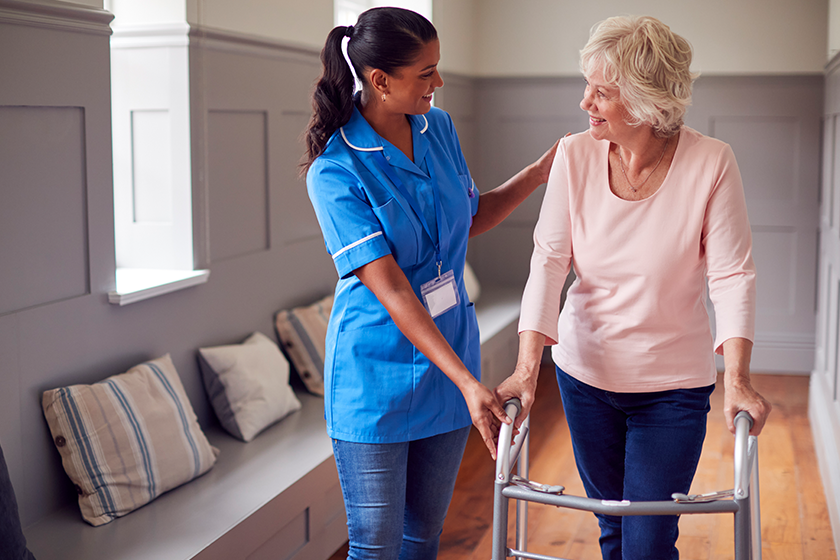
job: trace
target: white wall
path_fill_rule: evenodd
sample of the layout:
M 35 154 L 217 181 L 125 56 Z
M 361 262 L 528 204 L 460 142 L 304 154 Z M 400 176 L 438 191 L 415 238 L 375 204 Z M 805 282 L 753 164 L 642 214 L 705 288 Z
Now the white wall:
M 484 0 L 435 0 L 433 8 L 433 18 L 441 43 L 441 58 L 440 67 L 442 71 L 475 76 L 477 63 L 476 24 L 476 15 L 478 11 L 478 5 Z
M 112 25 L 116 26 L 130 24 L 149 24 L 182 23 L 186 21 L 186 6 L 184 0 L 144 0 L 140 3 L 136 0 L 104 0 L 104 8 L 116 15 Z
M 694 68 L 706 74 L 790 74 L 822 72 L 826 59 L 828 4 L 825 0 L 707 0 L 703 2 L 674 2 L 670 0 L 604 0 L 597 2 L 542 0 L 483 0 L 476 5 L 477 67 L 472 74 L 479 76 L 568 76 L 578 74 L 577 53 L 585 43 L 592 25 L 612 15 L 651 15 L 659 18 L 692 43 L 695 51 Z
M 840 0 L 829 0 L 828 23 L 828 58 L 831 59 L 840 49 Z
M 333 27 L 333 0 L 273 0 L 269 2 L 264 0 L 188 0 L 187 20 L 189 24 L 260 36 L 266 38 L 321 49 L 328 33 Z

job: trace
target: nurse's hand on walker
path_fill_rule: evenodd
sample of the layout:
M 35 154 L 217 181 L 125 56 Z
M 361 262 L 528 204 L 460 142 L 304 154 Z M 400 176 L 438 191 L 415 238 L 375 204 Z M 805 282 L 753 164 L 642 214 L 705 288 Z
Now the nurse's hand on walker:
M 390 315 L 399 329 L 413 345 L 444 372 L 463 394 L 470 412 L 471 418 L 494 459 L 499 428 L 502 422 L 507 423 L 512 422 L 489 389 L 480 384 L 465 366 L 439 330 L 426 309 L 417 297 L 408 280 L 390 253 L 355 270 L 355 274 L 366 287 L 371 290 Z

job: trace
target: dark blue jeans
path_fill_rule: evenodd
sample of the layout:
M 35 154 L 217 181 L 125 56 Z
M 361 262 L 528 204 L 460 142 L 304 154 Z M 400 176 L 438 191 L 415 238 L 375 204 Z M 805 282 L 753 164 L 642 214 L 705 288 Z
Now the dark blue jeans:
M 33 556 L 26 546 L 26 541 L 21 529 L 17 503 L 2 450 L 0 446 L 0 560 L 34 560 Z
M 646 393 L 616 393 L 597 389 L 579 381 L 557 368 L 557 377 L 566 417 L 570 428 L 576 463 L 588 497 L 597 499 L 641 501 L 656 500 L 670 500 L 673 492 L 688 493 L 699 461 L 706 430 L 706 418 L 710 409 L 709 398 L 715 386 Z M 601 529 L 600 544 L 604 560 L 679 559 L 675 544 L 678 536 L 678 516 L 618 516 L 597 515 Z
M 436 558 L 442 529 L 470 428 L 468 427 L 439 435 L 410 442 L 387 444 L 366 444 L 333 440 L 333 448 L 346 508 L 349 540 L 349 559 L 402 560 L 424 560 Z

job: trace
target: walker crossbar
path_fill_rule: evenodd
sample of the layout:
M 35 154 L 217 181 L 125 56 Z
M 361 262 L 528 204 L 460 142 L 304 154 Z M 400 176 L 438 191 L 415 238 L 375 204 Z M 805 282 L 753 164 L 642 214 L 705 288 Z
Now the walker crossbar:
M 519 476 L 528 479 L 528 418 L 523 422 L 519 433 L 511 444 L 513 425 L 503 424 L 499 436 L 494 492 L 494 506 L 492 560 L 504 560 L 507 556 L 537 560 L 564 560 L 557 557 L 526 552 L 527 532 L 527 503 L 532 502 L 614 516 L 731 513 L 735 515 L 735 560 L 761 560 L 761 547 L 758 480 L 757 438 L 748 434 L 753 422 L 748 413 L 741 411 L 735 418 L 736 433 L 734 452 L 734 490 L 716 493 L 717 497 L 674 495 L 675 501 L 620 501 L 593 499 L 540 490 L 562 488 L 538 483 L 524 484 L 512 484 L 511 470 L 519 458 Z M 511 498 L 517 501 L 517 524 L 516 549 L 507 548 L 508 502 Z M 505 412 L 514 420 L 522 408 L 517 398 L 505 404 Z

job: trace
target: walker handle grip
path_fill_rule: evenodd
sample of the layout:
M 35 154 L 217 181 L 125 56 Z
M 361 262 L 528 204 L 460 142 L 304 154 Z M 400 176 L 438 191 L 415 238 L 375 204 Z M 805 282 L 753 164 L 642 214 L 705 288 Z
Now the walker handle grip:
M 734 422 L 736 430 L 735 436 L 734 455 L 734 492 L 736 499 L 743 499 L 749 497 L 749 485 L 751 465 L 749 461 L 749 431 L 755 422 L 748 412 L 744 411 L 740 411 L 736 416 Z
M 518 456 L 519 448 L 523 439 L 525 434 L 520 434 L 518 444 L 511 446 L 514 422 L 516 418 L 521 412 L 521 400 L 515 397 L 505 402 L 504 408 L 506 413 L 511 420 L 510 424 L 502 424 L 500 430 L 498 440 L 496 464 L 496 477 L 495 479 L 497 484 L 504 484 L 508 482 L 512 466 Z

